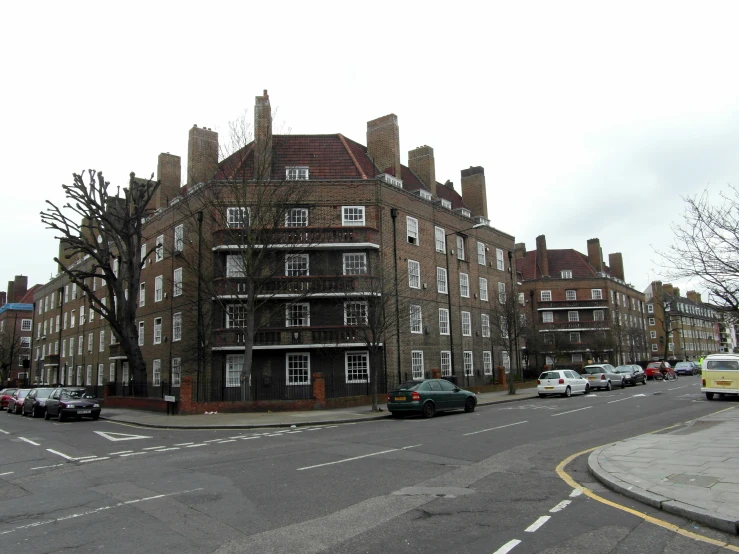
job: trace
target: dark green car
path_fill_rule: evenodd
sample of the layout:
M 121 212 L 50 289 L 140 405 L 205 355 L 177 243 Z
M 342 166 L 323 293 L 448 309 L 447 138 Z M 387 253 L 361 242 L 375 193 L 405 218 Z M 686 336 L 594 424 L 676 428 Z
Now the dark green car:
M 387 394 L 387 407 L 393 418 L 412 413 L 420 413 L 427 418 L 433 417 L 436 412 L 448 410 L 463 409 L 467 412 L 473 412 L 477 403 L 477 399 L 475 393 L 460 388 L 448 380 L 442 379 L 426 379 L 404 382 L 395 389 Z

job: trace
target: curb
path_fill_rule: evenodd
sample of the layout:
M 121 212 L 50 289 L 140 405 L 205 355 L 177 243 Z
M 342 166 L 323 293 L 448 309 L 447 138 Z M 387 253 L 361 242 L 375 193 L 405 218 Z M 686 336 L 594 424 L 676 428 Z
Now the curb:
M 701 523 L 718 530 L 735 535 L 739 535 L 739 521 L 735 518 L 718 514 L 714 511 L 709 511 L 672 498 L 662 496 L 635 486 L 620 479 L 603 469 L 598 460 L 599 455 L 611 445 L 594 450 L 588 457 L 588 464 L 589 472 L 599 481 L 608 488 L 627 497 L 637 500 L 651 507 Z

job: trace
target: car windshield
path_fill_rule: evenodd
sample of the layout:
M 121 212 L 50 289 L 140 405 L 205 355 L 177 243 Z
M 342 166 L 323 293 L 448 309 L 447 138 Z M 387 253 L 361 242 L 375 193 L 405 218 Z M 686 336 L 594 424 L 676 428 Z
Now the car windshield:
M 631 373 L 633 369 L 629 366 L 618 366 L 614 369 L 616 373 Z
M 656 363 L 649 363 L 647 367 L 649 369 L 659 369 L 660 367 L 660 363 L 658 362 L 654 362 Z
M 417 381 L 408 381 L 403 383 L 398 386 L 398 390 L 414 390 L 417 388 L 420 383 Z
M 689 362 L 678 362 L 675 367 L 676 369 L 681 368 L 686 368 L 690 369 L 694 366 L 691 365 L 693 364 Z
M 15 389 L 6 389 L 2 391 L 0 391 L 0 394 L 7 395 L 11 395 L 17 390 Z
M 551 371 L 549 372 L 545 372 L 540 375 L 539 379 L 558 379 L 561 377 L 560 376 L 559 372 L 555 371 Z
M 584 373 L 589 374 L 594 374 L 601 373 L 605 372 L 605 368 L 598 366 L 586 366 L 583 371 Z
M 66 390 L 62 391 L 62 396 L 66 398 L 77 399 L 81 399 L 86 397 L 86 393 L 85 389 L 75 389 L 71 390 Z
M 48 398 L 55 389 L 51 388 L 44 388 L 40 389 L 36 389 L 36 397 L 39 398 Z
M 17 395 L 16 393 L 17 398 L 22 398 L 26 396 L 30 390 L 31 389 L 24 389 L 17 391 Z

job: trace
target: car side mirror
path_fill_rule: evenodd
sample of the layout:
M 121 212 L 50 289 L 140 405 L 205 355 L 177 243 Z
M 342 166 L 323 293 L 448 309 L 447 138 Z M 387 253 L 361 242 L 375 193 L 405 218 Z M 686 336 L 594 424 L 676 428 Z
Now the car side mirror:
M 455 387 L 454 392 L 458 392 L 461 390 L 457 387 Z

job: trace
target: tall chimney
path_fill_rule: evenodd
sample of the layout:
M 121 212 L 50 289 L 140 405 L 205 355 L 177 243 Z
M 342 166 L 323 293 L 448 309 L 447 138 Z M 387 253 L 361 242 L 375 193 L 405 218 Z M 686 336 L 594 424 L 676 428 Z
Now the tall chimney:
M 663 285 L 663 293 L 672 296 L 674 295 L 674 289 L 672 284 L 667 283 Z M 688 294 L 690 297 L 690 292 Z
M 609 256 L 609 264 L 611 271 L 611 275 L 625 282 L 623 262 L 623 258 L 621 253 L 610 253 Z
M 673 287 L 674 295 L 676 297 L 680 297 L 680 289 L 677 287 Z
M 255 96 L 254 121 L 254 174 L 253 179 L 261 181 L 267 181 L 271 179 L 272 169 L 272 115 L 270 102 L 267 89 L 265 89 L 262 96 Z
M 206 128 L 200 128 L 195 125 L 189 130 L 188 145 L 188 164 L 187 185 L 195 185 L 202 182 L 207 182 L 212 179 L 217 169 L 218 157 L 218 133 Z
M 600 246 L 600 242 L 598 238 L 588 239 L 587 244 L 588 260 L 590 264 L 594 267 L 597 272 L 603 272 L 603 260 L 602 251 Z
M 61 263 L 58 266 L 58 273 L 62 273 L 62 265 L 69 266 L 73 261 L 69 254 L 67 254 L 66 249 L 69 245 L 69 242 L 64 239 L 59 240 L 58 254 L 58 258 Z
M 474 215 L 479 215 L 488 218 L 486 192 L 486 186 L 484 172 L 484 168 L 480 166 L 472 167 L 461 171 L 462 197 L 464 202 L 470 209 Z
M 701 298 L 700 294 L 693 290 L 692 291 L 688 291 L 686 294 L 687 298 L 692 301 L 697 303 L 701 303 Z
M 548 253 L 547 250 L 545 235 L 542 234 L 536 238 L 537 256 L 537 264 L 542 277 L 549 277 Z
M 15 276 L 13 286 L 14 298 L 13 302 L 21 302 L 24 297 L 27 293 L 28 277 L 26 276 Z
M 373 160 L 375 164 L 381 172 L 389 171 L 397 178 L 402 178 L 401 173 L 399 136 L 399 128 L 396 114 L 389 114 L 368 122 L 367 123 L 367 148 L 368 154 Z
M 0 307 L 4 306 L 6 303 L 6 292 L 0 292 Z
M 525 243 L 521 242 L 523 243 L 515 243 L 514 248 L 515 258 L 518 259 L 525 257 L 526 253 L 526 248 Z
M 432 194 L 436 196 L 436 186 L 435 163 L 433 148 L 425 145 L 408 152 L 408 166 L 421 180 L 427 187 Z
M 181 184 L 181 157 L 167 153 L 160 153 L 158 157 L 157 170 L 157 178 L 161 183 L 154 195 L 151 201 L 153 209 L 159 209 L 167 206 L 169 201 L 177 195 Z

